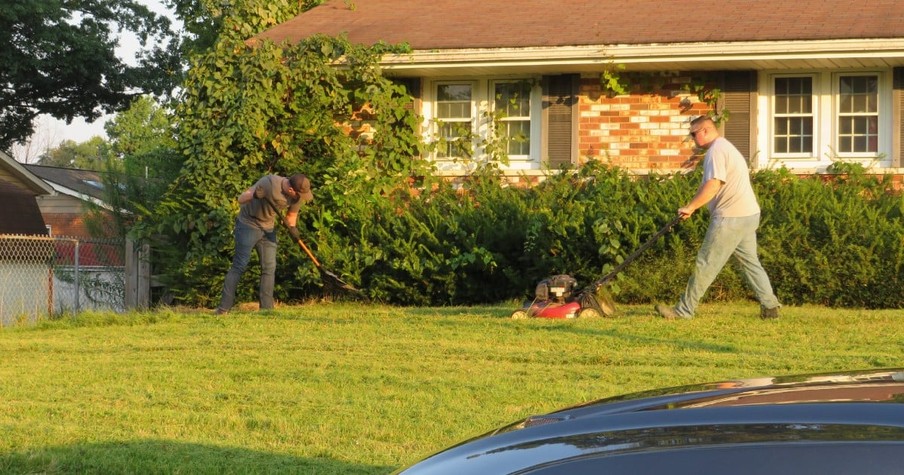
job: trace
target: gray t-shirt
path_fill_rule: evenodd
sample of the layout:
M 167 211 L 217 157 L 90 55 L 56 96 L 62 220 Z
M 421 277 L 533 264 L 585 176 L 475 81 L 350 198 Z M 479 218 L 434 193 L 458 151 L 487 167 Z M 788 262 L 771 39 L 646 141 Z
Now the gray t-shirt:
M 300 200 L 292 201 L 282 193 L 282 183 L 288 179 L 277 175 L 268 175 L 261 178 L 254 186 L 255 190 L 254 197 L 248 202 L 241 205 L 238 219 L 247 225 L 257 227 L 268 232 L 273 230 L 275 223 L 275 214 L 272 208 L 267 202 L 268 197 L 278 209 L 286 209 L 297 212 L 300 206 Z
M 750 181 L 750 176 L 745 159 L 732 143 L 723 137 L 718 137 L 710 146 L 706 152 L 704 159 L 703 184 L 714 178 L 722 181 L 723 185 L 712 200 L 707 204 L 712 217 L 746 217 L 760 213 L 760 209 Z

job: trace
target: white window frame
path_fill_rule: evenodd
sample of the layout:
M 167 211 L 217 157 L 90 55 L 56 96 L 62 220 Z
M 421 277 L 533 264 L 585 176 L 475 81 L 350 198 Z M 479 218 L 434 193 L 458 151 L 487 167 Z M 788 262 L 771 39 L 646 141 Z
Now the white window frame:
M 437 121 L 460 124 L 465 128 L 469 128 L 472 136 L 476 134 L 476 126 L 478 122 L 478 111 L 475 100 L 478 95 L 477 83 L 474 81 L 437 81 L 432 87 L 433 98 L 431 104 L 435 106 L 438 102 L 438 91 L 441 86 L 459 86 L 464 85 L 469 86 L 471 90 L 470 109 L 470 117 L 458 119 L 438 118 L 439 111 L 435 110 L 433 116 L 433 121 L 430 131 L 434 136 L 431 140 L 436 140 L 440 132 Z M 444 155 L 438 150 L 433 153 L 434 159 L 441 161 L 452 161 L 462 159 L 463 157 L 448 155 Z M 470 147 L 473 149 L 475 144 L 473 142 Z
M 843 152 L 840 150 L 841 128 L 840 123 L 842 115 L 840 110 L 841 100 L 840 81 L 842 77 L 877 77 L 878 87 L 876 102 L 877 110 L 876 114 L 844 114 L 848 116 L 854 115 L 863 117 L 875 115 L 877 118 L 877 123 L 879 127 L 876 132 L 878 136 L 877 141 L 877 148 L 882 139 L 881 127 L 884 105 L 881 99 L 882 95 L 882 83 L 881 76 L 875 73 L 861 72 L 863 73 L 840 73 L 833 75 L 833 96 L 837 99 L 833 105 L 834 119 L 834 127 L 836 131 L 834 149 L 837 155 L 841 158 L 863 158 L 865 157 L 874 159 L 879 156 L 878 147 L 876 152 Z
M 504 124 L 508 122 L 528 122 L 529 135 L 532 139 L 533 131 L 531 126 L 532 122 L 532 108 L 534 101 L 531 93 L 532 93 L 533 86 L 529 91 L 528 103 L 527 114 L 504 116 L 499 120 Z M 489 102 L 492 112 L 496 112 L 496 86 L 500 84 L 512 84 L 524 82 L 531 83 L 526 80 L 510 80 L 490 80 L 488 86 L 488 95 L 491 99 Z M 528 144 L 529 154 L 508 154 L 509 161 L 524 160 L 530 160 L 534 145 L 531 140 Z
M 815 75 L 811 74 L 778 74 L 773 76 L 770 81 L 770 85 L 773 91 L 770 95 L 770 113 L 769 152 L 774 158 L 789 159 L 808 159 L 812 158 L 819 143 L 819 130 L 820 116 L 818 95 L 816 93 L 819 87 Z M 811 110 L 809 114 L 799 113 L 787 113 L 781 114 L 781 117 L 810 117 L 812 120 L 812 126 L 811 130 L 812 134 L 811 150 L 808 152 L 775 152 L 774 145 L 776 137 L 775 120 L 779 115 L 776 111 L 776 99 L 778 95 L 775 89 L 775 84 L 778 79 L 796 79 L 798 78 L 809 78 L 811 82 L 811 99 L 810 97 Z
M 780 70 L 760 71 L 757 126 L 759 131 L 757 140 L 758 166 L 762 168 L 776 168 L 783 166 L 796 170 L 821 171 L 838 159 L 881 167 L 892 167 L 891 103 L 892 97 L 891 70 L 869 70 Z M 844 76 L 875 76 L 878 80 L 878 150 L 874 153 L 841 153 L 838 149 L 838 125 L 840 94 L 840 78 Z M 774 117 L 775 79 L 783 77 L 813 77 L 813 152 L 804 154 L 787 154 L 773 153 L 774 135 Z
M 540 169 L 542 122 L 542 93 L 539 77 L 510 76 L 466 78 L 444 78 L 427 81 L 422 108 L 424 139 L 427 143 L 435 142 L 437 131 L 436 125 L 437 117 L 436 102 L 439 85 L 452 84 L 472 84 L 472 126 L 471 131 L 475 138 L 473 159 L 478 160 L 485 160 L 485 150 L 478 144 L 492 135 L 492 113 L 495 106 L 495 84 L 502 82 L 530 81 L 531 86 L 530 109 L 529 113 L 530 123 L 530 154 L 509 156 L 509 166 L 499 165 L 504 170 L 529 170 Z M 440 172 L 460 172 L 465 169 L 460 157 L 440 157 L 435 151 L 430 158 L 435 161 Z

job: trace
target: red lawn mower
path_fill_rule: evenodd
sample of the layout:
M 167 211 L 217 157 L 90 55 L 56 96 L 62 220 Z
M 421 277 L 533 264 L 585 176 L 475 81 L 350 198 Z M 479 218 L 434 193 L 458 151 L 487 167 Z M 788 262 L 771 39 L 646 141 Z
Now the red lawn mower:
M 683 216 L 677 215 L 604 277 L 579 290 L 577 280 L 566 274 L 551 276 L 539 282 L 535 290 L 535 298 L 525 303 L 523 307 L 513 312 L 511 318 L 515 319 L 532 318 L 566 319 L 573 318 L 614 317 L 616 313 L 615 302 L 606 286 L 619 273 L 681 220 Z

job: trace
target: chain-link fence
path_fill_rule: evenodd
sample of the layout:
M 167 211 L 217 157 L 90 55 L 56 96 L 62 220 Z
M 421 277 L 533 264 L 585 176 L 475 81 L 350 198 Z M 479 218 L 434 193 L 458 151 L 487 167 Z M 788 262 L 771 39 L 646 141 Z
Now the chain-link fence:
M 42 316 L 55 316 L 68 313 L 77 313 L 83 310 L 104 310 L 123 311 L 125 307 L 125 246 L 123 240 L 110 240 L 41 236 L 0 235 L 0 321 L 0 325 L 8 325 L 17 322 L 34 322 Z

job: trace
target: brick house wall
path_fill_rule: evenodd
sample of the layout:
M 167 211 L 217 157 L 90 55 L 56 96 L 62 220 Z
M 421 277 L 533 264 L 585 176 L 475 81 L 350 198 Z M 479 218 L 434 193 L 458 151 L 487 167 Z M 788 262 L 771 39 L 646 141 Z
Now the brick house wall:
M 581 78 L 579 89 L 579 104 L 578 137 L 581 163 L 591 160 L 597 160 L 615 165 L 625 169 L 669 172 L 692 167 L 694 163 L 693 141 L 688 140 L 688 126 L 690 118 L 707 113 L 709 109 L 706 104 L 698 101 L 696 96 L 685 93 L 675 95 L 671 90 L 644 94 L 637 93 L 610 97 L 604 94 L 598 77 Z

